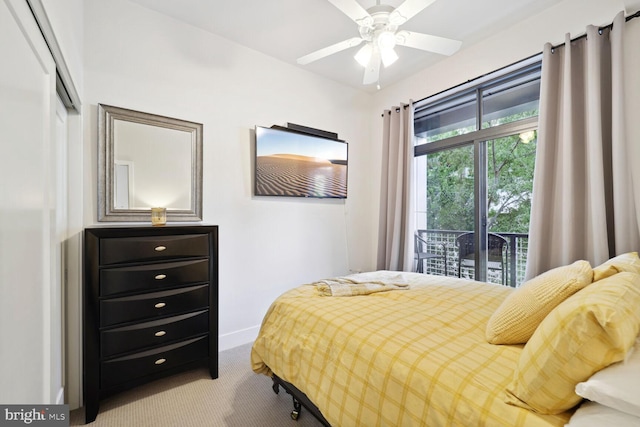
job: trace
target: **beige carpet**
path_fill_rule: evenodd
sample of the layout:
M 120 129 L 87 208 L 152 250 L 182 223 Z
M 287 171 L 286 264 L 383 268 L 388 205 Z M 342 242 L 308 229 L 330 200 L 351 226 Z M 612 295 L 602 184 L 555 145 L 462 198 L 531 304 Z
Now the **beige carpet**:
M 253 373 L 250 367 L 250 345 L 245 345 L 219 353 L 219 378 L 214 381 L 210 378 L 206 369 L 195 370 L 156 381 L 116 395 L 102 401 L 97 418 L 90 426 L 109 427 L 209 426 L 266 427 L 317 427 L 322 425 L 312 415 L 303 408 L 300 416 L 296 422 L 289 417 L 293 407 L 291 397 L 281 388 L 280 393 L 276 395 L 271 388 L 271 378 Z M 71 412 L 70 426 L 84 425 L 84 412 L 82 408 Z

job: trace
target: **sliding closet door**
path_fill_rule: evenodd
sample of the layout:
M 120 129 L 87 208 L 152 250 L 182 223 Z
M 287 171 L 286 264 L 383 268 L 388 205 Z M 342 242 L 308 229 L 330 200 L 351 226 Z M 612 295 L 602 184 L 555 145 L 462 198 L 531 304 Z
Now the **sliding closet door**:
M 0 379 L 0 403 L 53 403 L 51 382 L 53 377 L 51 362 L 52 351 L 51 316 L 52 288 L 56 288 L 51 262 L 56 259 L 56 246 L 52 231 L 55 226 L 55 187 L 49 183 L 55 174 L 55 155 L 51 148 L 55 142 L 55 65 L 25 0 L 0 0 L 0 55 L 3 64 L 0 68 L 0 196 Z

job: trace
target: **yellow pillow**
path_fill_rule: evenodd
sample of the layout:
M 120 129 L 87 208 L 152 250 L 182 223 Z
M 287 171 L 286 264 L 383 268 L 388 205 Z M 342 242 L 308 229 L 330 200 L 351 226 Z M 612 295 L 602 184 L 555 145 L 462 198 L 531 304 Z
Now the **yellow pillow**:
M 640 274 L 640 259 L 637 252 L 631 252 L 622 254 L 615 257 L 594 268 L 594 276 L 593 280 L 594 282 L 615 273 L 625 271 Z
M 492 344 L 513 344 L 526 343 L 539 325 L 549 312 L 568 297 L 591 283 L 593 274 L 592 269 L 588 261 L 576 261 L 575 263 L 550 270 L 527 281 L 506 298 L 489 319 L 486 329 L 486 340 Z
M 571 408 L 582 400 L 574 391 L 578 383 L 586 380 L 596 372 L 615 362 L 622 360 L 634 343 L 640 329 L 640 275 L 628 272 L 623 272 L 592 284 L 565 300 L 545 318 L 523 349 L 512 381 L 506 391 L 506 402 L 544 414 L 558 414 Z
M 613 265 L 604 265 L 604 264 L 597 267 L 593 270 L 594 273 L 593 282 L 595 282 L 611 276 L 618 273 L 620 271 Z

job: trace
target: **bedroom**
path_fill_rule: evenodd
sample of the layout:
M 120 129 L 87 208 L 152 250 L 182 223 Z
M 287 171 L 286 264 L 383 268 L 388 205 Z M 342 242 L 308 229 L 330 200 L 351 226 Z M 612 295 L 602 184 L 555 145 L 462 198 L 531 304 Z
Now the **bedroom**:
M 565 0 L 552 7 L 413 76 L 373 94 L 338 84 L 142 7 L 130 1 L 79 1 L 43 2 L 47 8 L 82 102 L 80 114 L 69 114 L 70 136 L 75 162 L 69 162 L 71 206 L 68 211 L 74 222 L 68 233 L 75 240 L 83 227 L 96 224 L 96 131 L 97 103 L 103 103 L 197 121 L 205 125 L 204 184 L 204 222 L 220 225 L 220 349 L 230 348 L 253 340 L 269 304 L 279 294 L 301 282 L 374 268 L 377 230 L 377 213 L 380 155 L 381 111 L 411 98 L 419 99 L 539 52 L 546 41 L 560 42 L 566 33 L 581 34 L 587 24 L 607 24 L 626 6 L 635 12 L 638 2 Z M 349 199 L 344 203 L 285 200 L 258 200 L 251 197 L 250 131 L 257 125 L 283 124 L 287 121 L 335 131 L 350 142 Z M 67 398 L 78 403 L 80 347 L 78 338 L 65 350 L 69 376 Z M 47 347 L 48 332 L 38 323 L 17 314 L 10 322 L 24 322 L 24 329 L 2 329 L 2 338 L 11 341 L 26 333 Z M 23 351 L 2 355 L 6 367 L 25 355 Z M 44 383 L 34 390 L 18 389 L 28 401 L 32 393 L 47 394 Z M 68 337 L 80 337 L 77 319 L 67 332 Z M 78 297 L 66 306 L 79 317 Z M 8 294 L 14 298 L 31 294 L 24 290 Z M 33 363 L 42 363 L 40 356 L 28 356 Z M 35 374 L 32 382 L 41 383 L 40 375 Z M 43 307 L 52 302 L 44 299 Z

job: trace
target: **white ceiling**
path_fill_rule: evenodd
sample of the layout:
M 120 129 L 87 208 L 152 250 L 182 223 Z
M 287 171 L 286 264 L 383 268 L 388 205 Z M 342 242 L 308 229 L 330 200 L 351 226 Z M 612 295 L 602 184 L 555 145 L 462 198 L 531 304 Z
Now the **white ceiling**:
M 129 0 L 135 3 L 193 25 L 265 54 L 350 86 L 369 91 L 376 91 L 375 85 L 362 86 L 363 68 L 352 58 L 358 48 L 351 48 L 304 66 L 298 65 L 296 59 L 316 50 L 352 37 L 359 36 L 356 24 L 326 0 Z M 430 34 L 462 41 L 462 50 L 563 0 L 438 0 L 403 25 L 401 29 Z M 388 68 L 380 68 L 380 86 L 388 86 L 425 68 L 444 58 L 443 56 L 397 45 L 396 50 L 400 58 L 397 62 Z M 376 4 L 376 0 L 357 0 L 365 9 Z M 403 0 L 382 0 L 382 3 L 397 7 Z

